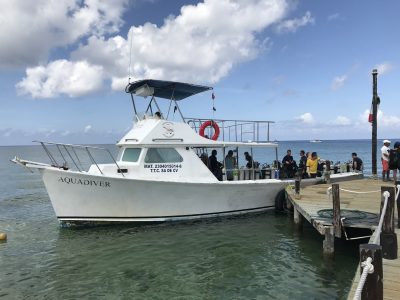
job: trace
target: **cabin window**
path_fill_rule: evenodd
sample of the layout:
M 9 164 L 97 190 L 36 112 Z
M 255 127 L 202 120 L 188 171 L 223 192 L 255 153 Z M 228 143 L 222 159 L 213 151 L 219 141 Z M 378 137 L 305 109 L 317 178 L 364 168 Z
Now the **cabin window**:
M 139 148 L 126 148 L 124 152 L 122 157 L 122 161 L 131 162 L 137 162 L 141 152 L 141 149 Z
M 183 160 L 182 156 L 173 148 L 149 148 L 146 155 L 145 159 L 145 163 L 173 163 L 182 162 Z

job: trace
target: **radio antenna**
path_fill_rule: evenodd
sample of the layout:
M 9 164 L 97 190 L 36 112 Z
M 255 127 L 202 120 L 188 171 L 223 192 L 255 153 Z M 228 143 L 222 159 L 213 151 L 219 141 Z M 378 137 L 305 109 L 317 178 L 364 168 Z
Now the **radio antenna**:
M 132 30 L 129 30 L 128 36 L 128 40 L 130 44 L 129 59 L 128 79 L 128 83 L 132 82 L 131 81 L 132 73 L 131 63 L 132 65 Z

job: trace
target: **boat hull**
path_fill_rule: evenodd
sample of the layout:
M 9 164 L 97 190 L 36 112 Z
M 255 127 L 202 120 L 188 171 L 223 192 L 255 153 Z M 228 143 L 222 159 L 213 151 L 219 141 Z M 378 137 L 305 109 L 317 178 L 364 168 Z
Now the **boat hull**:
M 42 172 L 43 179 L 57 217 L 62 222 L 156 222 L 185 220 L 247 213 L 267 210 L 275 207 L 275 199 L 277 195 L 289 182 L 271 179 L 266 180 L 227 182 L 206 183 L 155 181 L 99 176 L 82 173 L 50 168 L 44 168 Z

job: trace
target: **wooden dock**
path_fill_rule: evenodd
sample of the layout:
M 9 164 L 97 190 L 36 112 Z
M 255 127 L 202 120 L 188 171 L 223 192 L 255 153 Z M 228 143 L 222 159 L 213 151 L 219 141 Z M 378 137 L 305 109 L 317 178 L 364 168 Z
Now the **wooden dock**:
M 384 290 L 383 295 L 383 299 L 397 300 L 400 299 L 400 248 L 398 248 L 398 259 L 393 260 L 383 259 L 383 288 Z M 356 289 L 360 279 L 360 269 L 358 265 L 356 272 L 350 291 L 348 295 L 348 300 L 352 300 L 354 296 Z M 396 229 L 397 240 L 400 241 L 400 229 Z
M 339 183 L 340 203 L 341 216 L 344 217 L 341 237 L 346 238 L 342 234 L 351 228 L 364 228 L 374 230 L 378 224 L 381 202 L 381 187 L 393 187 L 395 182 L 384 182 L 374 179 L 359 179 L 357 180 L 344 181 Z M 301 226 L 303 219 L 307 220 L 321 235 L 325 235 L 324 246 L 325 251 L 326 244 L 331 245 L 333 254 L 334 241 L 335 237 L 332 214 L 333 204 L 332 198 L 329 195 L 328 190 L 333 184 L 320 184 L 302 188 L 299 195 L 296 195 L 293 189 L 287 189 L 287 194 L 288 206 L 293 206 L 294 212 L 294 220 L 297 225 Z M 400 258 L 392 260 L 383 259 L 383 279 L 384 299 L 400 299 Z M 347 299 L 352 299 L 360 277 L 359 265 L 357 269 L 349 295 Z M 400 243 L 400 230 L 396 228 L 397 239 Z M 397 209 L 395 209 L 395 223 L 396 227 L 398 223 L 397 216 Z M 352 219 L 352 214 L 358 216 Z M 397 255 L 400 257 L 400 250 Z M 345 211 L 350 212 L 346 215 Z

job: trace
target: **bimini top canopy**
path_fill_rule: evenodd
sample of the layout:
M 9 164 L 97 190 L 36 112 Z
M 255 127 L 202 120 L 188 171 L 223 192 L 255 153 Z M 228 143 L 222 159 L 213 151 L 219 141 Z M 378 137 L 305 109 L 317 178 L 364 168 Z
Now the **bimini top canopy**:
M 179 100 L 181 100 L 193 95 L 212 89 L 211 87 L 196 85 L 185 83 L 169 81 L 155 80 L 148 79 L 144 80 L 141 80 L 128 84 L 125 90 L 128 93 L 134 94 L 141 97 L 154 96 L 160 98 Z

